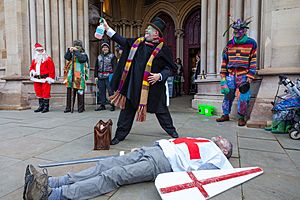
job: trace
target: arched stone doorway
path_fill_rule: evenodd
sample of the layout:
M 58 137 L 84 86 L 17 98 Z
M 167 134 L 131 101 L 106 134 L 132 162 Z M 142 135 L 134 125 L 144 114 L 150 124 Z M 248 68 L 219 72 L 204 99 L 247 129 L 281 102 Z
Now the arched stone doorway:
M 165 33 L 164 37 L 166 45 L 169 46 L 172 52 L 173 57 L 175 60 L 176 54 L 176 46 L 175 29 L 175 25 L 173 20 L 168 14 L 164 12 L 161 12 L 157 14 L 156 17 L 158 17 L 165 21 L 166 25 Z
M 190 94 L 191 84 L 192 68 L 196 67 L 195 66 L 195 58 L 200 49 L 200 9 L 201 8 L 197 7 L 188 15 L 187 16 L 184 23 L 184 46 L 183 54 L 184 74 L 184 90 L 185 94 Z

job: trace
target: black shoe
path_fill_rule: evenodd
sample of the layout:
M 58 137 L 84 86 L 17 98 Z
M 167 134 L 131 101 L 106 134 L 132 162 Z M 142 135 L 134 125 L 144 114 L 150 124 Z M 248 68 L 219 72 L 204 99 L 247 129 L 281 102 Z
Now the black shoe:
M 50 112 L 49 111 L 49 107 L 45 107 L 41 112 L 42 113 Z
M 85 110 L 78 110 L 78 113 L 81 113 Z
M 115 145 L 119 143 L 121 141 L 119 139 L 115 138 L 114 137 L 110 143 L 111 145 Z
M 105 106 L 104 105 L 100 105 L 97 109 L 94 110 L 97 111 L 106 110 Z
M 111 106 L 110 111 L 115 111 L 115 106 Z
M 168 135 L 169 135 L 173 138 L 178 138 L 179 136 L 177 132 L 175 131 L 171 133 L 168 133 Z
M 71 109 L 67 109 L 67 107 L 64 111 L 64 113 L 68 113 L 71 112 Z

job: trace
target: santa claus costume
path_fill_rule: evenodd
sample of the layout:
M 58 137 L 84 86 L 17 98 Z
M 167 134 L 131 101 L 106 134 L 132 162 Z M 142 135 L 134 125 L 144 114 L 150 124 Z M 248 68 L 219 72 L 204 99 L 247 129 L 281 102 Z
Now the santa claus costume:
M 39 107 L 33 112 L 40 112 L 44 113 L 49 111 L 49 99 L 51 98 L 50 94 L 51 88 L 51 84 L 54 83 L 55 73 L 55 69 L 54 64 L 50 56 L 48 56 L 44 48 L 43 48 L 41 44 L 37 43 L 36 43 L 34 47 L 33 58 L 30 68 L 30 78 L 34 83 L 34 88 L 37 98 L 38 96 L 39 102 Z

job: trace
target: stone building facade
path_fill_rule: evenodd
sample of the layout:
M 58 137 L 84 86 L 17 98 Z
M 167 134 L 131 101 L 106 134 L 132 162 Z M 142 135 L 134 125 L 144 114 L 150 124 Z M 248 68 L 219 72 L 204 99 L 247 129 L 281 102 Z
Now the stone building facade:
M 198 103 L 208 103 L 216 106 L 219 113 L 222 100 L 219 90 L 219 75 L 222 49 L 232 34 L 231 30 L 225 37 L 221 36 L 230 23 L 229 13 L 235 19 L 253 16 L 249 31 L 249 35 L 257 40 L 259 49 L 258 54 L 258 73 L 252 89 L 253 93 L 251 118 L 250 122 L 254 124 L 258 121 L 263 123 L 272 116 L 270 110 L 262 115 L 261 110 L 269 110 L 275 93 L 279 74 L 283 73 L 292 75 L 292 79 L 300 74 L 300 40 L 298 36 L 300 32 L 298 25 L 300 21 L 300 2 L 296 0 L 283 1 L 279 0 L 180 0 L 104 0 L 103 12 L 109 23 L 117 32 L 126 37 L 135 37 L 143 35 L 147 23 L 156 16 L 163 18 L 167 23 L 167 29 L 165 37 L 167 45 L 171 47 L 174 58 L 182 58 L 184 67 L 184 92 L 189 93 L 191 72 L 195 64 L 195 55 L 201 50 L 201 70 L 206 74 L 206 79 L 201 79 L 200 75 L 196 81 L 197 85 L 197 91 L 191 104 L 195 109 Z M 65 89 L 61 79 L 65 62 L 63 57 L 67 47 L 71 46 L 73 39 L 81 39 L 90 58 L 90 72 L 92 77 L 96 57 L 99 52 L 99 41 L 94 38 L 94 32 L 97 26 L 100 13 L 100 0 L 0 0 L 0 109 L 23 109 L 28 108 L 36 102 L 32 84 L 28 79 L 28 69 L 32 55 L 32 47 L 36 41 L 42 43 L 55 62 L 57 78 L 52 90 L 52 103 L 64 105 L 64 98 Z M 92 78 L 88 82 L 86 94 L 86 103 L 94 103 L 94 82 Z M 112 52 L 115 44 L 111 42 Z

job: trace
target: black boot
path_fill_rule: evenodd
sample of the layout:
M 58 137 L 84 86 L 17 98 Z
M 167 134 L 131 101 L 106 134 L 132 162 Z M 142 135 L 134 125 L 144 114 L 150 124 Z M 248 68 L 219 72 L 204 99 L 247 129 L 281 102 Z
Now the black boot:
M 66 103 L 66 107 L 64 111 L 64 113 L 72 112 L 71 111 L 71 92 L 72 92 L 71 88 L 67 88 L 67 94 Z
M 82 95 L 78 94 L 78 99 L 77 97 L 78 101 L 78 113 L 82 113 L 85 109 L 84 108 L 84 94 L 80 94 Z
M 101 105 L 96 109 L 94 110 L 97 111 L 106 110 L 105 105 Z
M 115 106 L 116 105 L 112 104 L 111 105 L 110 111 L 115 111 Z
M 39 107 L 35 110 L 33 111 L 35 112 L 39 112 L 43 111 L 44 107 L 44 99 L 43 98 L 39 98 Z
M 42 111 L 42 113 L 50 112 L 49 111 L 49 99 L 44 99 L 44 107 Z

